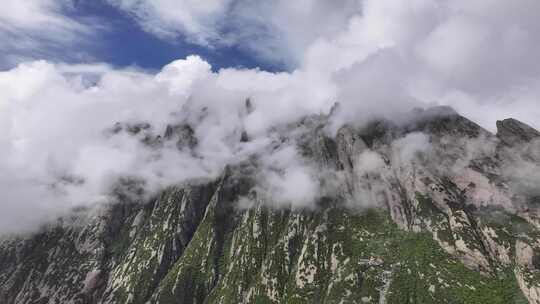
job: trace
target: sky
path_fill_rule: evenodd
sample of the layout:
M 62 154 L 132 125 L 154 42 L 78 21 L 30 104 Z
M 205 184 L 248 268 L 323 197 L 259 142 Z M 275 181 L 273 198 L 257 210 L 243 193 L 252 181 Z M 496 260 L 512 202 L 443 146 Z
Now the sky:
M 400 119 L 414 107 L 449 106 L 494 133 L 496 120 L 513 117 L 540 129 L 540 62 L 540 3 L 536 0 L 414 0 L 406 1 L 384 0 L 272 0 L 4 0 L 0 12 L 0 196 L 0 232 L 30 229 L 75 207 L 96 205 L 110 200 L 111 186 L 124 176 L 139 182 L 150 192 L 191 179 L 217 177 L 225 165 L 239 162 L 254 154 L 260 155 L 267 188 L 282 195 L 279 201 L 309 201 L 315 185 L 311 169 L 292 146 L 271 150 L 275 128 L 296 121 L 307 115 L 328 113 L 336 102 L 340 103 L 339 111 L 334 113 L 328 132 L 333 135 L 344 124 L 361 125 L 374 118 Z M 144 137 L 161 135 L 167 127 L 181 122 L 189 124 L 198 140 L 195 151 L 179 151 L 173 143 L 167 142 L 157 149 L 142 144 Z M 140 123 L 151 126 L 138 134 L 130 134 L 129 128 Z M 238 140 L 244 131 L 250 136 L 249 143 Z M 254 108 L 246 112 L 245 101 L 249 97 Z
M 77 35 L 81 34 L 85 39 L 78 39 L 74 37 L 68 41 L 61 41 L 62 37 L 51 37 L 52 46 L 47 43 L 41 43 L 39 47 L 30 49 L 16 47 L 11 50 L 5 50 L 0 62 L 0 67 L 7 69 L 22 61 L 36 59 L 45 59 L 57 62 L 80 63 L 91 63 L 104 62 L 119 67 L 137 66 L 144 69 L 157 70 L 176 59 L 185 57 L 192 54 L 198 54 L 211 63 L 214 69 L 232 66 L 254 68 L 259 67 L 263 69 L 275 71 L 285 68 L 283 64 L 278 62 L 273 62 L 256 57 L 234 45 L 221 47 L 218 49 L 200 45 L 189 41 L 182 37 L 178 37 L 174 39 L 163 39 L 147 31 L 126 11 L 120 9 L 111 1 L 104 0 L 42 1 L 32 0 L 28 3 L 43 3 L 42 7 L 37 4 L 28 9 L 36 14 L 49 14 L 49 17 L 57 14 L 68 29 Z M 21 36 L 32 35 L 35 31 L 36 40 L 42 39 L 40 31 L 49 29 L 51 33 L 60 36 L 60 32 L 55 33 L 54 27 L 48 24 L 44 24 L 44 28 L 31 28 L 22 32 Z M 64 3 L 55 10 L 50 8 L 50 3 Z M 15 12 L 18 1 L 9 0 Z M 5 15 L 10 13 L 7 9 Z M 77 30 L 78 25 L 82 26 Z M 35 18 L 30 16 L 26 18 Z

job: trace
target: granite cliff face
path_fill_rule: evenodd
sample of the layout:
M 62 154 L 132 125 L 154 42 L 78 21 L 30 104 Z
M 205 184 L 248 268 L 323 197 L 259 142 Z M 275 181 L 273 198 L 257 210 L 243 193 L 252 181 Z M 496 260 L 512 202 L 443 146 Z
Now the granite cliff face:
M 321 188 L 326 189 L 310 207 L 275 207 L 270 197 L 259 194 L 256 186 L 257 158 L 226 168 L 220 177 L 214 180 L 170 187 L 144 204 L 120 195 L 120 202 L 88 211 L 81 211 L 48 226 L 35 235 L 6 238 L 0 242 L 0 303 L 540 303 L 540 208 L 534 186 L 520 187 L 520 168 L 540 165 L 538 145 L 540 133 L 515 119 L 497 123 L 498 133 L 494 135 L 449 109 L 437 108 L 414 113 L 414 119 L 400 124 L 380 120 L 361 127 L 343 126 L 333 138 L 324 131 L 328 117 L 314 116 L 285 128 L 299 135 L 290 140 L 285 131 L 275 146 L 293 140 L 301 153 L 321 173 Z M 169 127 L 164 137 L 177 139 L 179 149 L 189 149 L 197 144 L 188 126 Z M 379 162 L 377 167 L 365 172 L 360 165 L 367 153 L 375 153 Z M 249 201 L 249 206 L 237 204 L 240 200 Z M 249 135 L 242 133 L 242 141 L 249 141 Z M 147 139 L 154 144 L 162 139 Z

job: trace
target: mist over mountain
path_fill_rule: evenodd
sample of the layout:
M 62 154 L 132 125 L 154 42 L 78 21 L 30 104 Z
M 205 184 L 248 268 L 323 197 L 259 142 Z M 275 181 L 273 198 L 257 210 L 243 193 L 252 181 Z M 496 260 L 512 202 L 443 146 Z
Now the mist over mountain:
M 536 130 L 516 120 L 499 121 L 497 134 L 493 134 L 448 108 L 433 108 L 411 112 L 408 120 L 399 124 L 385 119 L 374 120 L 360 127 L 345 125 L 332 135 L 326 129 L 340 105 L 329 114 L 307 116 L 294 123 L 275 128 L 263 149 L 224 167 L 215 177 L 186 181 L 146 196 L 145 184 L 136 179 L 119 179 L 112 191 L 111 203 L 77 211 L 29 235 L 5 238 L 0 248 L 3 269 L 0 276 L 4 283 L 0 294 L 6 303 L 47 302 L 114 303 L 272 302 L 283 303 L 298 301 L 332 303 L 341 301 L 402 303 L 403 299 L 412 302 L 509 303 L 538 301 L 538 239 L 540 211 L 536 186 L 540 136 Z M 156 152 L 170 145 L 179 152 L 196 158 L 199 139 L 187 123 L 168 127 L 163 135 L 150 134 L 150 125 L 119 125 L 110 130 L 113 134 L 128 133 Z M 250 144 L 250 133 L 240 133 L 235 140 L 239 143 Z M 252 110 L 250 101 L 244 104 L 247 112 Z
M 7 1 L 0 15 L 0 66 L 0 284 L 0 303 L 540 303 L 540 123 L 539 4 L 532 0 L 515 3 L 500 0 L 464 1 L 415 0 L 399 3 L 390 0 L 288 1 L 229 1 L 109 0 L 92 3 L 73 0 Z M 185 45 L 211 56 L 193 54 L 147 69 L 164 50 L 145 46 L 153 40 L 174 49 Z M 119 57 L 147 59 L 128 65 L 105 59 Z M 214 60 L 238 55 L 223 63 Z M 116 56 L 102 57 L 107 49 Z M 250 67 L 231 63 L 248 62 Z

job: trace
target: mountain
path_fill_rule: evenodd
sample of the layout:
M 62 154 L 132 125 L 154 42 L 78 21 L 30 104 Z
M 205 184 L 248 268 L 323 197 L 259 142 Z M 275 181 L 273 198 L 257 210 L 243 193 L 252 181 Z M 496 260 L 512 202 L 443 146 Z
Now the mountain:
M 145 203 L 136 202 L 128 195 L 118 194 L 120 202 L 89 210 L 81 210 L 48 225 L 41 232 L 30 235 L 5 237 L 0 242 L 0 303 L 374 303 L 540 303 L 540 194 L 534 180 L 531 172 L 540 165 L 539 132 L 517 120 L 509 119 L 497 123 L 498 133 L 492 134 L 447 107 L 416 111 L 399 123 L 380 119 L 363 126 L 343 125 L 333 137 L 326 130 L 329 117 L 322 115 L 308 117 L 297 123 L 286 126 L 275 146 L 291 140 L 287 134 L 295 134 L 294 142 L 301 154 L 321 173 L 321 194 L 311 206 L 277 206 L 256 187 L 257 157 L 227 167 L 218 179 L 188 183 L 165 189 Z M 190 148 L 197 144 L 190 126 L 169 127 L 164 137 L 177 138 L 179 148 Z M 377 166 L 366 171 L 359 165 L 368 155 Z M 249 135 L 243 132 L 241 141 L 249 141 Z M 251 204 L 238 204 L 245 199 Z

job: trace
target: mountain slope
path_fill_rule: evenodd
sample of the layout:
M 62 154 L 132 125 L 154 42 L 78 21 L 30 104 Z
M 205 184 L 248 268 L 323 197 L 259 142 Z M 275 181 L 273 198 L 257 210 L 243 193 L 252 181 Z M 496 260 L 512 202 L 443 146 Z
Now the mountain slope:
M 515 120 L 498 122 L 499 133 L 494 135 L 447 108 L 437 108 L 415 113 L 413 119 L 401 124 L 380 120 L 361 127 L 343 126 L 334 138 L 325 132 L 328 116 L 314 116 L 288 127 L 276 145 L 294 139 L 300 153 L 321 173 L 321 193 L 314 204 L 306 207 L 293 206 L 276 208 L 271 198 L 257 190 L 257 159 L 227 167 L 219 179 L 168 188 L 145 204 L 130 201 L 130 197 L 120 197 L 122 202 L 79 214 L 51 225 L 38 234 L 3 240 L 0 245 L 0 303 L 528 303 L 540 303 L 540 221 L 534 193 L 516 191 L 508 168 L 519 168 L 518 164 L 540 164 L 535 144 L 540 137 L 537 131 Z M 368 152 L 380 158 L 380 165 L 367 172 L 359 165 Z M 248 207 L 238 203 L 242 200 L 251 202 Z M 293 139 L 287 137 L 289 133 L 301 134 Z

